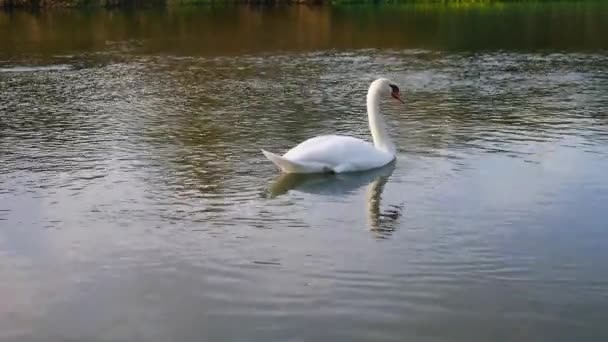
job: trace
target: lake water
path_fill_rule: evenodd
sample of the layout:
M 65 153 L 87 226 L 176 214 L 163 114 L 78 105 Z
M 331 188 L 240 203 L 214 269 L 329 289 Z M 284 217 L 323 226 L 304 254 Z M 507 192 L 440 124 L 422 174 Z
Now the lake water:
M 608 5 L 600 2 L 524 4 L 525 5 L 335 7 L 237 8 L 192 7 L 127 11 L 69 11 L 0 13 L 0 341 L 601 341 L 608 340 L 608 177 Z M 262 148 L 281 153 L 303 140 L 319 134 L 338 133 L 369 139 L 364 98 L 370 81 L 385 75 L 400 85 L 406 105 L 388 101 L 382 106 L 399 153 L 396 163 L 374 172 L 324 177 L 282 177 L 260 152 Z

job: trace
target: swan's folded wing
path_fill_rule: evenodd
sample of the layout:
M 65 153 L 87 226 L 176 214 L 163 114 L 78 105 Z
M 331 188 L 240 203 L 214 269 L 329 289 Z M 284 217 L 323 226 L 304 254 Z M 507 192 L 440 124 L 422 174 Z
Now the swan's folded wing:
M 340 169 L 339 172 L 348 171 L 363 170 L 383 166 L 392 160 L 394 156 L 388 153 L 378 150 L 375 146 L 368 142 L 354 137 L 334 135 L 326 135 L 309 139 L 301 143 L 286 153 L 283 157 L 284 158 L 297 163 L 304 164 L 315 163 L 329 167 L 334 170 Z M 343 170 L 346 165 L 348 170 Z
M 302 163 L 295 161 L 293 161 L 268 151 L 262 150 L 262 152 L 265 156 L 269 160 L 282 171 L 286 173 L 309 173 L 326 172 L 333 170 L 325 165 L 322 165 L 315 162 Z

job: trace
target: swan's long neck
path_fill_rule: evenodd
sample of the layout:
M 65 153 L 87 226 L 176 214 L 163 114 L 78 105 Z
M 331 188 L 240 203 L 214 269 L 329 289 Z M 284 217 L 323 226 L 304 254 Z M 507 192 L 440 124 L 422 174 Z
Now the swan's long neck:
M 367 108 L 369 124 L 374 144 L 376 148 L 385 152 L 393 154 L 395 153 L 395 147 L 389 137 L 384 120 L 380 112 L 380 87 L 372 85 L 368 91 L 367 98 Z

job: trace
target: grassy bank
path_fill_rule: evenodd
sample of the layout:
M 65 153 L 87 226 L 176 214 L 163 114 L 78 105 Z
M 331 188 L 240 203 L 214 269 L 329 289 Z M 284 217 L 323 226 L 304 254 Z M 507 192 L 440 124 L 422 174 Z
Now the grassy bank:
M 48 8 L 57 7 L 116 7 L 126 6 L 133 7 L 155 5 L 161 5 L 166 3 L 166 0 L 0 0 L 0 8 L 9 9 L 25 8 L 26 9 Z
M 13 9 L 20 8 L 33 9 L 59 7 L 103 7 L 107 8 L 116 7 L 139 7 L 165 5 L 186 5 L 209 4 L 297 4 L 323 4 L 328 3 L 351 4 L 360 3 L 404 3 L 408 2 L 417 3 L 448 3 L 453 4 L 497 3 L 512 2 L 553 2 L 556 0 L 0 0 L 0 8 L 7 9 Z M 574 2 L 583 0 L 560 0 Z

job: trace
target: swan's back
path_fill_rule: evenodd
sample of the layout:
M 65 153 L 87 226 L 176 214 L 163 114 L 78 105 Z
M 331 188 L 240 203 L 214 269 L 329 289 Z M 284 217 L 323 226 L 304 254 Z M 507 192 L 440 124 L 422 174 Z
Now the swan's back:
M 286 159 L 299 164 L 322 165 L 330 171 L 339 172 L 365 170 L 380 167 L 387 164 L 394 159 L 394 155 L 380 150 L 370 143 L 350 136 L 332 135 L 323 135 L 306 140 L 290 150 L 282 157 Z

